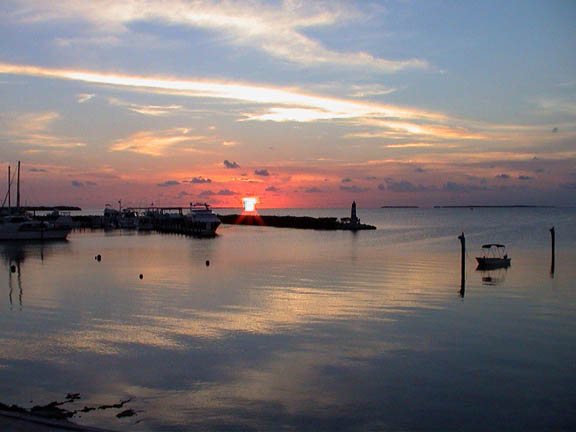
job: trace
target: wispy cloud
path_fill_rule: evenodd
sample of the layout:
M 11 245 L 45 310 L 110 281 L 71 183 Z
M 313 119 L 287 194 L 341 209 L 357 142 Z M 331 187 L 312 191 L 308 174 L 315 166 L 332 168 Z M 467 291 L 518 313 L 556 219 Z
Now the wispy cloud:
M 85 41 L 118 45 L 120 37 L 129 38 L 131 23 L 145 21 L 207 29 L 217 32 L 225 36 L 224 42 L 261 51 L 272 57 L 300 65 L 311 66 L 336 65 L 374 70 L 381 72 L 395 72 L 401 70 L 415 68 L 425 69 L 429 66 L 425 60 L 413 58 L 398 60 L 384 59 L 363 51 L 342 52 L 329 49 L 318 40 L 311 37 L 303 31 L 311 28 L 341 25 L 361 17 L 362 13 L 357 9 L 339 2 L 304 2 L 284 1 L 278 5 L 257 0 L 216 2 L 211 0 L 198 0 L 191 2 L 180 0 L 167 0 L 160 2 L 145 0 L 124 0 L 120 2 L 108 0 L 49 2 L 41 0 L 21 0 L 22 7 L 14 11 L 12 16 L 22 22 L 81 21 L 92 25 L 83 32 L 91 30 L 94 36 L 80 36 Z M 70 45 L 74 43 L 73 38 L 59 39 L 58 44 Z
M 435 143 L 430 143 L 421 142 L 417 143 L 413 143 L 393 144 L 387 144 L 386 147 L 389 148 L 420 148 L 431 147 L 435 147 L 439 144 Z M 374 137 L 372 136 L 364 136 L 367 137 Z
M 287 114 L 295 113 L 294 117 L 306 117 L 298 114 L 297 107 L 306 107 L 304 114 L 311 116 L 315 115 L 317 119 L 330 118 L 347 118 L 377 116 L 393 118 L 441 120 L 447 118 L 443 114 L 389 105 L 368 103 L 308 94 L 280 88 L 224 82 L 196 80 L 184 80 L 172 78 L 143 77 L 76 70 L 56 69 L 24 65 L 0 63 L 0 74 L 8 74 L 23 75 L 61 79 L 131 88 L 189 96 L 228 99 L 260 104 L 285 106 L 291 109 Z M 258 115 L 247 116 L 254 120 L 261 120 L 272 119 L 266 117 L 267 113 L 262 113 Z M 269 110 L 269 114 L 277 114 L 281 111 L 277 110 Z M 278 121 L 283 120 L 279 116 Z
M 538 105 L 543 109 L 550 112 L 557 113 L 566 114 L 576 116 L 576 100 L 556 99 L 550 98 L 548 99 L 542 99 L 538 101 Z
M 395 137 L 427 136 L 445 139 L 473 139 L 471 140 L 488 138 L 485 134 L 477 133 L 463 127 L 459 127 L 434 124 L 421 124 L 413 122 L 395 121 L 376 119 L 361 119 L 362 125 L 372 126 L 386 130 L 392 131 Z M 349 136 L 364 137 L 390 137 L 384 132 L 369 134 L 352 134 Z
M 123 107 L 129 110 L 140 114 L 152 116 L 165 116 L 180 111 L 183 109 L 182 105 L 150 105 L 138 104 L 126 101 L 116 98 L 109 98 L 108 102 L 112 105 Z
M 48 112 L 26 113 L 17 116 L 12 122 L 12 126 L 13 128 L 23 132 L 27 132 L 31 133 L 36 132 L 46 131 L 51 124 L 61 116 L 56 112 L 50 111 Z
M 111 151 L 127 151 L 144 154 L 152 156 L 161 156 L 165 154 L 167 150 L 176 146 L 188 143 L 189 145 L 196 141 L 207 139 L 203 136 L 197 136 L 191 135 L 190 129 L 182 128 L 175 128 L 171 129 L 156 131 L 143 131 L 132 134 L 125 138 L 117 140 L 110 148 Z
M 77 141 L 72 138 L 64 136 L 58 136 L 52 132 L 53 123 L 60 118 L 59 113 L 52 111 L 46 112 L 39 112 L 12 114 L 0 119 L 0 139 L 4 138 L 8 141 L 20 144 L 48 149 L 65 149 L 85 146 L 85 143 Z
M 410 108 L 314 95 L 287 89 L 244 84 L 228 83 L 213 81 L 187 80 L 168 78 L 144 77 L 58 69 L 0 63 L 0 73 L 61 79 L 106 85 L 155 93 L 177 94 L 182 96 L 212 98 L 240 101 L 250 104 L 266 105 L 265 110 L 254 113 L 245 113 L 244 121 L 289 121 L 304 122 L 328 120 L 348 121 L 350 125 L 383 130 L 399 137 L 414 135 L 423 135 L 461 139 L 475 139 L 481 136 L 465 129 L 440 124 L 451 120 L 443 114 Z M 135 105 L 129 108 L 150 114 L 159 114 L 178 107 L 174 106 L 139 107 Z
M 370 85 L 358 85 L 352 86 L 349 96 L 355 98 L 361 98 L 377 96 L 383 96 L 394 92 L 398 89 L 383 86 L 378 84 L 374 84 Z
M 397 145 L 406 145 L 395 141 L 415 138 L 423 142 L 431 138 L 438 140 L 508 140 L 523 134 L 545 133 L 541 126 L 493 125 L 453 118 L 442 113 L 386 104 L 309 94 L 291 89 L 227 82 L 200 80 L 185 80 L 167 77 L 149 77 L 113 74 L 77 70 L 57 69 L 23 65 L 0 63 L 0 74 L 9 74 L 68 80 L 135 90 L 145 92 L 246 102 L 252 112 L 245 112 L 240 120 L 249 121 L 302 122 L 339 121 L 364 130 L 344 135 L 349 138 L 385 138 Z M 148 115 L 165 115 L 179 110 L 181 105 L 143 105 L 123 103 L 128 109 Z
M 95 97 L 95 94 L 83 93 L 76 95 L 76 101 L 79 103 L 84 103 L 90 100 Z

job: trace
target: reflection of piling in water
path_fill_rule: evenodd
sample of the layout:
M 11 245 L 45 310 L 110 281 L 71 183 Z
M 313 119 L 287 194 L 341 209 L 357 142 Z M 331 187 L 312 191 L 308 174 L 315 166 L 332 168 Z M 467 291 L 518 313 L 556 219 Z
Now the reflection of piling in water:
M 466 253 L 465 238 L 463 231 L 460 236 L 457 238 L 460 240 L 461 246 L 461 285 L 460 294 L 463 298 L 464 297 L 465 291 L 465 251 Z
M 17 265 L 17 277 L 19 292 L 19 304 L 20 310 L 22 310 L 22 306 L 23 290 L 22 285 L 21 270 L 20 263 L 18 260 Z
M 551 236 L 551 264 L 550 273 L 551 277 L 554 277 L 555 267 L 555 229 L 553 226 L 550 230 Z
M 20 310 L 22 310 L 23 289 L 22 284 L 22 279 L 20 261 L 16 261 L 16 265 L 12 264 L 10 266 L 10 271 L 8 275 L 9 277 L 8 283 L 9 289 L 9 296 L 10 310 L 12 310 L 13 302 L 13 293 L 14 289 L 12 275 L 14 273 L 16 273 L 16 284 L 18 288 L 18 301 Z
M 12 310 L 13 300 L 12 301 L 13 288 L 12 275 L 13 274 L 9 273 L 9 278 L 8 282 L 9 286 L 9 296 L 10 310 Z

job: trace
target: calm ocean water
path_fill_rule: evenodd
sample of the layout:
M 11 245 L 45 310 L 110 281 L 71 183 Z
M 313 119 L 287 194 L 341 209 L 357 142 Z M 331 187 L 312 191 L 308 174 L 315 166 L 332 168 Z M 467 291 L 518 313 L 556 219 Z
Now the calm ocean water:
M 358 209 L 362 222 L 376 225 L 378 230 L 355 233 L 310 231 L 261 227 L 220 226 L 218 238 L 208 239 L 125 231 L 76 231 L 64 242 L 36 244 L 0 243 L 0 402 L 28 407 L 63 399 L 67 393 L 80 393 L 82 399 L 64 406 L 74 410 L 132 399 L 123 407 L 135 409 L 136 416 L 117 419 L 118 408 L 76 414 L 74 422 L 125 431 L 395 431 L 576 430 L 576 209 Z M 509 270 L 477 272 L 474 258 L 483 243 L 504 242 L 513 261 Z M 261 213 L 347 217 L 345 210 L 268 210 Z M 468 251 L 465 292 L 461 293 L 459 233 L 466 232 Z M 551 275 L 549 227 L 556 227 L 556 263 Z

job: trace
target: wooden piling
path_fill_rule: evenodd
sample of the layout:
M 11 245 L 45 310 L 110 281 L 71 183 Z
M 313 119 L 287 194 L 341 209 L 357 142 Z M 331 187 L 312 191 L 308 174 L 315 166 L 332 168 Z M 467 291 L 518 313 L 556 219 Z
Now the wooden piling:
M 462 232 L 460 236 L 457 238 L 460 240 L 461 246 L 461 287 L 460 294 L 463 298 L 464 297 L 465 289 L 465 256 L 466 252 L 465 237 L 464 233 Z
M 550 230 L 551 236 L 551 267 L 550 272 L 551 276 L 553 276 L 555 271 L 555 229 L 553 226 Z

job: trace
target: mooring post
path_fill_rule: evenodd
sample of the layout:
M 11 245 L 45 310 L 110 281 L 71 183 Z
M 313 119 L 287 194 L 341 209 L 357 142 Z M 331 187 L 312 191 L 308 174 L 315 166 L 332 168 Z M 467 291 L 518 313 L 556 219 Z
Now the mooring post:
M 553 226 L 550 230 L 551 236 L 551 266 L 550 273 L 553 277 L 555 270 L 555 229 Z
M 466 251 L 465 238 L 463 231 L 460 236 L 457 238 L 460 240 L 461 246 L 461 287 L 460 294 L 463 298 L 464 297 L 465 289 L 465 255 Z

